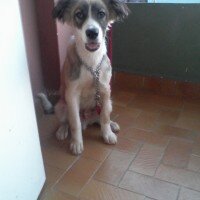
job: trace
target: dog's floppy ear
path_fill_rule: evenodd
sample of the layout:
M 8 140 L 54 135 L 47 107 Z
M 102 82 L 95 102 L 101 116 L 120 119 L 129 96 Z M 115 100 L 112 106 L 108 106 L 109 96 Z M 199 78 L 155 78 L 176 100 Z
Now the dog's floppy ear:
M 110 20 L 113 21 L 121 21 L 127 17 L 129 15 L 130 11 L 128 7 L 125 2 L 125 0 L 109 0 L 110 16 Z
M 52 12 L 52 16 L 55 20 L 56 18 L 60 21 L 64 23 L 65 22 L 70 22 L 71 17 L 70 14 L 70 10 L 72 6 L 72 4 L 76 1 L 74 0 L 58 0 L 58 1 L 54 8 Z

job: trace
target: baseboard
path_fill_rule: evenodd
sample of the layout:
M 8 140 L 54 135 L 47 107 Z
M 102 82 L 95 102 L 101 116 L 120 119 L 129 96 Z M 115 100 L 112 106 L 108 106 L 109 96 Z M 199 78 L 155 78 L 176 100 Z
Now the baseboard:
M 187 98 L 200 98 L 200 83 L 196 83 L 179 81 L 164 79 L 165 78 L 151 77 L 138 75 L 122 72 L 113 72 L 112 86 L 115 87 L 119 88 L 123 90 L 143 90 L 150 91 L 156 94 L 166 95 L 171 96 L 175 96 Z

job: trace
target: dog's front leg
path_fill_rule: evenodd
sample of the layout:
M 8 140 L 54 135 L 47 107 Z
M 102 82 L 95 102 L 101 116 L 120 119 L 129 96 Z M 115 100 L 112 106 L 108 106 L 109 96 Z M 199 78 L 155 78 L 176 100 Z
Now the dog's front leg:
M 110 98 L 110 91 L 106 91 L 106 93 L 102 94 L 102 105 L 100 117 L 101 129 L 103 137 L 105 142 L 109 144 L 116 144 L 117 142 L 117 136 L 112 132 L 110 124 L 111 123 L 110 118 L 110 114 L 112 110 L 112 104 Z
M 71 133 L 71 137 L 70 150 L 71 150 L 73 154 L 77 155 L 82 153 L 83 149 L 83 144 L 82 131 L 80 118 L 79 111 L 79 95 L 74 93 L 75 92 L 66 92 L 65 97 L 67 103 L 68 117 L 69 125 Z

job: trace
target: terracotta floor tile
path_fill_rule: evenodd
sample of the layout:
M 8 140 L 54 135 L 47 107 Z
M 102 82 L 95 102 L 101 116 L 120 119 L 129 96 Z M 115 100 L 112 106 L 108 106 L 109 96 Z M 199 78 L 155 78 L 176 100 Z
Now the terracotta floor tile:
M 54 146 L 50 146 L 48 147 L 44 147 L 43 150 L 43 158 L 45 163 L 52 166 L 62 169 L 67 169 L 76 159 L 77 161 L 77 156 L 73 156 L 70 152 L 68 148 L 69 147 L 64 148 L 60 147 L 61 148 L 58 148 Z
M 106 150 L 114 149 L 112 148 L 116 145 L 110 145 L 105 143 L 102 136 L 101 131 L 101 129 L 99 125 L 93 125 L 91 126 L 90 126 L 84 131 L 83 136 L 83 141 L 84 145 L 88 145 L 89 144 L 91 146 L 96 145 L 97 151 L 99 151 L 98 148 L 98 147 L 102 147 L 99 149 L 105 149 L 103 150 L 108 149 Z M 90 155 L 92 159 L 93 159 L 94 156 Z M 101 157 L 104 155 L 98 155 Z M 97 158 L 100 159 L 102 158 Z
M 83 139 L 84 145 L 88 145 L 86 144 L 93 145 L 102 146 L 102 147 L 107 149 L 109 148 L 110 150 L 110 146 L 111 146 L 113 145 L 109 145 L 105 144 L 105 143 L 102 137 L 101 130 L 100 126 L 95 124 L 96 125 L 88 126 L 86 130 L 84 130 L 83 135 Z
M 173 184 L 158 180 L 154 178 L 140 174 L 135 173 L 127 171 L 120 184 L 120 187 L 140 194 L 143 194 L 148 197 L 157 199 L 162 200 L 176 200 L 177 198 L 179 187 Z
M 165 96 L 150 94 L 143 92 L 144 93 L 140 95 L 135 98 L 129 105 L 134 108 L 138 108 L 143 110 L 146 111 L 152 112 L 156 112 L 160 113 L 160 111 L 164 109 L 171 110 L 181 110 L 183 106 L 183 100 L 179 99 L 181 98 Z
M 99 150 L 96 150 L 100 153 L 101 149 L 105 149 L 109 150 L 109 151 L 113 149 L 129 153 L 134 155 L 137 153 L 141 146 L 142 145 L 141 142 L 137 141 L 138 140 L 128 139 L 123 137 L 119 137 L 123 134 L 119 133 L 118 136 L 118 141 L 116 145 L 109 145 L 104 143 L 103 139 L 98 136 L 99 137 L 94 138 L 91 140 L 90 138 L 86 138 L 85 141 L 86 151 L 87 151 L 87 146 L 89 142 L 91 146 L 95 146 L 95 148 L 99 148 Z M 96 160 L 103 161 L 103 158 L 105 158 L 105 153 L 97 154 L 96 156 L 95 154 L 96 149 L 94 152 L 87 152 L 86 153 L 88 155 L 86 156 Z M 85 151 L 84 153 L 83 151 L 83 155 L 85 155 Z M 89 151 L 89 148 L 88 150 Z
M 199 98 L 185 97 L 184 100 L 184 105 L 188 103 L 191 104 L 199 106 L 200 104 L 200 98 Z
M 133 125 L 136 129 L 137 128 L 145 130 L 153 130 L 156 124 L 156 122 L 158 118 L 159 115 L 156 113 L 147 112 L 143 112 L 141 113 L 140 113 L 136 120 L 133 121 Z
M 124 130 L 132 126 L 133 126 L 133 125 L 136 121 L 137 118 L 141 112 L 141 111 L 137 109 L 125 108 L 119 113 L 119 114 L 116 119 L 115 121 L 117 121 L 119 123 L 121 131 L 122 130 Z
M 116 105 L 123 106 L 127 106 L 127 104 L 131 102 L 135 97 L 136 95 L 129 92 L 119 91 L 117 92 L 115 92 L 112 96 L 113 104 Z
M 83 132 L 84 141 L 87 140 L 99 140 L 99 139 L 101 135 L 101 129 L 99 125 L 95 124 L 94 125 L 88 126 Z
M 178 200 L 200 200 L 200 192 L 198 192 L 185 188 L 181 188 L 180 194 Z
M 45 198 L 43 199 L 46 200 L 78 200 L 78 198 L 74 197 L 64 193 L 57 191 L 49 191 L 51 192 L 47 193 Z
M 113 111 L 111 115 L 111 119 L 118 122 L 121 127 L 118 137 L 118 145 L 108 145 L 103 142 L 100 127 L 96 125 L 88 127 L 83 133 L 85 150 L 81 156 L 77 157 L 72 155 L 69 150 L 69 140 L 61 141 L 57 141 L 54 136 L 58 123 L 54 115 L 47 115 L 39 118 L 38 122 L 47 180 L 42 193 L 38 200 L 141 200 L 200 200 L 200 101 L 191 99 L 185 100 L 175 97 L 156 95 L 151 92 L 138 91 L 134 91 L 130 88 L 126 90 L 120 90 L 115 88 L 113 95 Z M 162 160 L 163 164 L 159 164 Z
M 196 139 L 196 135 L 198 135 L 193 131 L 192 131 L 185 129 L 173 126 L 167 125 L 162 125 L 158 126 L 155 130 L 155 132 L 161 135 L 171 136 L 174 137 L 190 140 L 194 140 Z
M 117 186 L 120 180 L 128 168 L 134 157 L 135 156 L 127 153 L 114 150 L 110 155 L 105 161 L 95 175 L 95 179 Z
M 62 140 L 57 140 L 55 135 L 51 135 L 53 136 L 47 138 L 40 143 L 42 143 L 42 147 L 47 148 L 56 148 L 61 150 L 62 149 L 66 151 L 67 148 L 69 144 L 69 140 L 68 139 L 64 140 L 60 141 Z
M 182 168 L 187 166 L 189 159 L 190 154 L 191 154 L 193 143 L 189 141 L 184 140 L 176 139 L 173 138 L 170 142 L 165 152 L 163 159 L 163 163 L 169 165 L 177 167 L 182 167 Z
M 50 137 L 54 134 L 57 129 L 59 125 L 57 118 L 56 119 L 55 115 L 44 115 L 38 122 L 38 127 L 40 135 L 40 138 L 43 139 Z
M 153 145 L 145 144 L 144 145 L 141 149 L 137 156 L 134 160 L 132 164 L 130 165 L 129 169 L 134 171 L 140 173 L 147 175 L 152 176 L 154 175 L 157 168 L 161 160 L 164 150 L 164 148 L 158 147 Z
M 118 114 L 123 117 L 127 117 L 131 119 L 136 119 L 134 118 L 138 117 L 138 115 L 142 112 L 138 109 L 136 109 L 128 107 L 119 107 L 118 105 Z
M 123 112 L 124 108 L 124 106 L 115 105 L 114 103 L 113 108 L 111 113 L 111 117 L 112 121 L 114 118 L 115 120 L 117 116 L 118 117 L 121 112 Z
M 157 145 L 161 147 L 166 147 L 169 141 L 169 137 L 167 136 L 162 136 L 161 138 L 159 134 L 156 134 L 150 131 L 146 131 L 134 128 L 131 128 L 123 132 L 124 137 L 129 138 L 140 141 L 141 142 L 149 143 L 150 144 Z
M 184 108 L 182 112 L 182 114 L 184 117 L 191 118 L 199 119 L 200 121 L 200 105 L 188 103 L 184 103 Z
M 200 133 L 198 133 L 196 138 L 195 139 L 193 147 L 192 154 L 200 156 Z
M 192 152 L 192 154 L 200 156 L 200 144 L 194 144 Z
M 200 144 L 200 133 L 198 133 L 198 135 L 196 139 L 195 140 L 197 145 Z
M 118 188 L 104 183 L 93 180 L 83 189 L 83 190 L 80 195 L 80 199 L 83 200 L 144 200 L 144 196 Z
M 164 96 L 154 95 L 156 94 L 146 92 L 142 92 L 134 98 L 132 102 L 129 104 L 127 105 L 133 108 L 141 109 L 143 111 L 147 112 L 160 113 L 163 109 L 167 109 L 179 110 L 182 105 L 180 102 L 180 100 L 175 99 Z
M 80 158 L 66 173 L 60 180 L 56 185 L 56 189 L 65 193 L 67 193 L 71 195 L 76 196 L 80 193 L 81 190 L 95 172 L 98 168 L 100 166 L 100 162 L 83 158 Z
M 100 131 L 99 133 L 94 133 L 93 135 L 93 129 L 89 128 L 84 135 L 84 140 L 86 147 L 86 151 L 87 151 L 87 148 L 88 142 L 90 146 L 95 146 L 95 148 L 99 147 L 99 150 L 96 151 L 101 151 L 101 149 L 105 149 L 109 150 L 114 149 L 126 152 L 133 154 L 136 154 L 141 146 L 141 143 L 138 141 L 131 139 L 127 139 L 123 137 L 123 132 L 120 132 L 116 135 L 118 135 L 118 141 L 116 145 L 111 145 L 105 144 L 105 143 L 100 135 Z M 93 160 L 95 156 L 95 161 L 97 158 L 98 160 L 100 155 L 100 159 L 99 161 L 102 161 L 104 157 L 104 153 L 96 156 L 95 153 L 93 152 L 86 152 L 86 153 L 94 156 L 91 157 Z M 83 155 L 85 155 L 85 153 L 84 151 Z
M 200 125 L 199 121 L 200 121 L 199 119 L 184 117 L 185 116 L 181 115 L 180 116 L 176 123 L 175 122 L 175 126 L 191 130 L 198 132 L 200 132 Z
M 185 169 L 178 168 L 162 165 L 160 165 L 156 172 L 156 174 L 155 176 L 160 179 L 163 180 L 177 184 L 187 187 L 191 189 L 197 190 L 200 191 L 200 174 L 195 172 L 190 171 Z
M 111 119 L 113 119 L 113 117 L 119 116 L 119 114 L 124 112 L 125 107 L 123 106 L 113 104 L 113 107 L 111 115 Z
M 187 169 L 198 172 L 200 172 L 200 157 L 199 156 L 191 155 L 190 158 Z
M 146 96 L 140 96 L 135 98 L 133 101 L 128 104 L 128 107 L 141 110 L 144 112 L 160 113 L 162 109 L 163 108 L 159 105 L 157 105 L 149 101 L 146 100 L 149 98 L 149 97 L 145 95 Z
M 133 154 L 135 155 L 139 150 L 142 144 L 140 143 L 142 142 L 135 141 L 137 140 L 122 138 L 122 137 L 118 137 L 118 140 L 117 144 L 112 146 L 113 148 L 114 149 L 122 151 Z M 120 134 L 118 135 L 120 136 Z
M 49 193 L 51 189 L 51 187 L 49 186 L 45 183 L 43 187 L 37 200 L 47 200 L 45 198 L 48 192 Z
M 172 110 L 162 110 L 160 113 L 159 118 L 158 116 L 157 122 L 158 124 L 162 124 L 173 125 L 177 120 L 180 114 L 180 111 Z
M 180 116 L 175 125 L 179 127 L 180 127 L 192 130 L 199 132 L 200 132 L 200 122 L 199 124 L 200 118 L 200 106 L 198 105 L 191 104 L 189 103 L 185 103 L 184 106 L 184 108 L 180 115 Z
M 56 167 L 51 166 L 46 164 L 45 167 L 46 179 L 46 183 L 48 186 L 51 185 L 55 184 L 56 181 L 61 177 L 64 172 L 65 171 Z
M 110 149 L 106 147 L 103 147 L 105 146 L 100 144 L 102 143 L 95 142 L 86 138 L 84 144 L 84 151 L 82 155 L 83 157 L 93 159 L 98 161 L 101 162 L 105 160 L 111 152 L 111 149 Z
M 154 102 L 153 103 L 164 107 L 167 108 L 171 109 L 172 108 L 177 110 L 181 110 L 183 106 L 183 100 L 181 98 L 170 96 L 153 95 L 151 95 L 149 99 L 150 102 Z

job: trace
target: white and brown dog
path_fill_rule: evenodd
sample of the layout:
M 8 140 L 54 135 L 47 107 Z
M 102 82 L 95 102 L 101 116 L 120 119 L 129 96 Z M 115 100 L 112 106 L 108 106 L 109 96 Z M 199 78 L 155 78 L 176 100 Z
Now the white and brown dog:
M 124 1 L 116 0 L 59 0 L 56 5 L 53 11 L 53 17 L 64 23 L 68 23 L 71 27 L 74 35 L 68 47 L 66 59 L 61 74 L 61 80 L 60 93 L 61 97 L 55 108 L 55 112 L 61 124 L 61 125 L 56 134 L 57 138 L 61 140 L 66 138 L 70 129 L 71 135 L 71 139 L 70 148 L 73 154 L 81 154 L 84 148 L 83 146 L 82 129 L 86 128 L 87 125 L 95 122 L 99 122 L 101 126 L 101 133 L 106 143 L 111 144 L 117 144 L 117 137 L 114 132 L 119 130 L 118 124 L 110 120 L 110 114 L 112 110 L 112 106 L 110 97 L 111 93 L 110 87 L 110 83 L 112 71 L 110 61 L 107 55 L 106 42 L 106 32 L 111 24 L 115 21 L 121 20 L 128 16 L 129 10 Z M 48 102 L 43 95 L 43 102 L 48 109 Z

